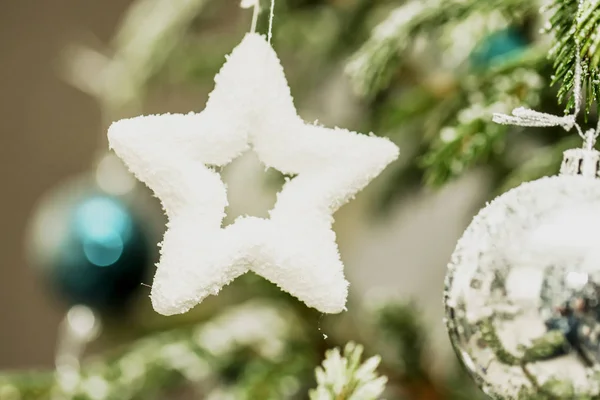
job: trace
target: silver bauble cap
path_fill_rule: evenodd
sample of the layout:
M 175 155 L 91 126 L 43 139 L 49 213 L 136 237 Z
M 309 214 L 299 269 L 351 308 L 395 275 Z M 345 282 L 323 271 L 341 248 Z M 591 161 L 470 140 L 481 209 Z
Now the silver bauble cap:
M 579 149 L 571 149 L 564 152 L 563 162 L 562 163 L 560 173 L 562 175 L 579 175 L 592 178 L 600 177 L 600 152 L 595 150 Z
M 594 149 L 596 139 L 594 131 L 588 131 L 585 136 L 585 140 L 583 148 L 577 149 L 571 149 L 564 152 L 560 173 L 562 175 L 569 175 L 573 176 L 577 175 L 592 178 L 600 177 L 600 152 Z

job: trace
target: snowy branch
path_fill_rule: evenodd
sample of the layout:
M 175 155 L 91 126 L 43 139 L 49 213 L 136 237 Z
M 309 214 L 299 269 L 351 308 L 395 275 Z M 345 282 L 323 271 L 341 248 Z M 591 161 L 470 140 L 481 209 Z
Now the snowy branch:
M 350 342 L 346 346 L 342 355 L 338 348 L 328 351 L 322 367 L 316 369 L 318 387 L 310 393 L 310 400 L 375 400 L 383 393 L 388 378 L 377 375 L 376 369 L 380 362 L 380 357 L 375 356 L 361 363 L 361 358 L 363 350 L 362 346 Z

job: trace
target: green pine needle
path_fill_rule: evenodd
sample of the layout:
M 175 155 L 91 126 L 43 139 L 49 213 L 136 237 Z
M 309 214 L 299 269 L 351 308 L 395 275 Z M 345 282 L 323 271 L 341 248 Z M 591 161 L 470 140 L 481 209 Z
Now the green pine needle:
M 600 100 L 600 73 L 598 68 L 600 61 L 600 0 L 588 0 L 583 2 L 582 9 L 578 16 L 578 8 L 579 0 L 553 0 L 548 9 L 553 12 L 546 30 L 554 35 L 554 44 L 549 53 L 554 62 L 554 73 L 552 84 L 559 84 L 558 98 L 560 103 L 566 103 L 565 113 L 569 113 L 574 109 L 575 99 L 572 94 L 575 82 L 575 71 L 577 40 L 580 46 L 580 54 L 583 70 L 583 92 L 586 98 L 585 109 L 586 115 L 590 113 L 592 105 Z
M 534 3 L 530 0 L 439 0 L 427 1 L 419 0 L 406 3 L 390 13 L 387 19 L 381 23 L 375 28 L 371 37 L 354 56 L 348 65 L 346 70 L 351 78 L 355 91 L 363 97 L 372 98 L 388 87 L 401 62 L 407 58 L 406 54 L 412 47 L 419 35 L 426 34 L 430 36 L 435 35 L 441 28 L 450 23 L 455 24 L 464 20 L 475 12 L 486 13 L 499 12 L 514 20 L 520 19 L 534 8 Z

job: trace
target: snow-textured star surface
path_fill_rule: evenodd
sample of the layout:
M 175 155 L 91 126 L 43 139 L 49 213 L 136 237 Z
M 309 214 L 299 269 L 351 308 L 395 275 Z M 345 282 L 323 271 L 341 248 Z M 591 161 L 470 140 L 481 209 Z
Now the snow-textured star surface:
M 161 201 L 168 218 L 167 230 L 161 245 L 161 254 L 151 292 L 152 303 L 156 311 L 165 315 L 184 313 L 250 269 L 322 313 L 338 313 L 345 309 L 348 287 L 332 227 L 332 214 L 364 187 L 398 156 L 399 148 L 387 139 L 305 123 L 298 115 L 280 62 L 272 47 L 260 34 L 248 34 L 232 53 L 215 79 L 216 85 L 203 112 L 184 115 L 171 114 L 139 117 L 116 122 L 108 129 L 109 144 L 137 178 L 150 187 Z M 241 216 L 231 225 L 222 227 L 227 201 L 226 187 L 215 167 L 225 166 L 247 150 L 254 150 L 263 164 L 295 177 L 285 184 L 268 219 Z

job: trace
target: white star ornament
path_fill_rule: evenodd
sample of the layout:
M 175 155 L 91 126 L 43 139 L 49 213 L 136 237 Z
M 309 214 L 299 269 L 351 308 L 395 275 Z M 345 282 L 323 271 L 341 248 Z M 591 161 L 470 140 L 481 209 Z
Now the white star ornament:
M 280 61 L 269 43 L 260 35 L 249 33 L 230 56 L 215 80 L 216 85 L 203 112 L 197 114 L 148 116 L 118 121 L 111 126 L 108 133 L 110 146 L 136 176 L 153 190 L 162 203 L 169 220 L 151 293 L 152 302 L 156 311 L 165 315 L 184 313 L 244 273 L 252 271 L 323 313 L 339 313 L 345 309 L 348 287 L 332 227 L 332 214 L 364 187 L 398 156 L 398 147 L 388 140 L 339 129 L 330 129 L 306 123 L 298 116 Z M 249 149 L 254 150 L 265 165 L 295 176 L 284 185 L 268 218 L 240 217 L 232 225 L 222 228 L 227 202 L 226 186 L 213 168 L 226 165 Z

